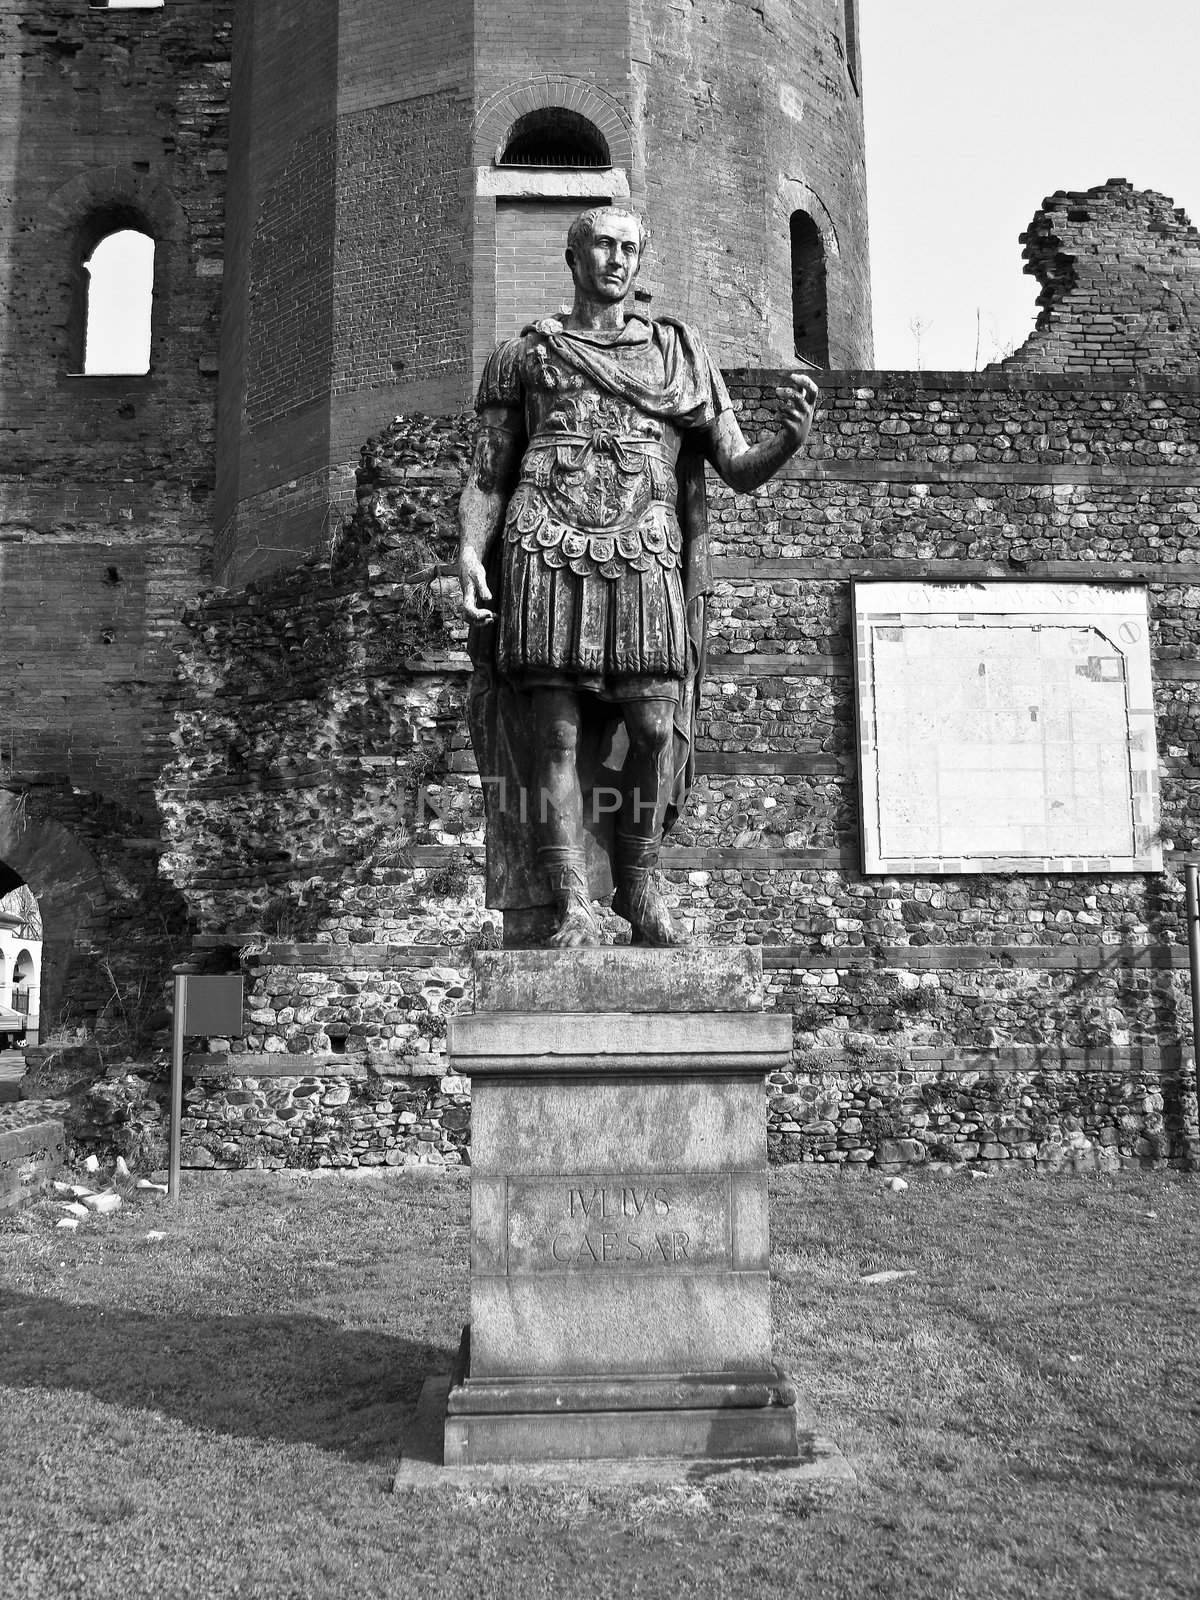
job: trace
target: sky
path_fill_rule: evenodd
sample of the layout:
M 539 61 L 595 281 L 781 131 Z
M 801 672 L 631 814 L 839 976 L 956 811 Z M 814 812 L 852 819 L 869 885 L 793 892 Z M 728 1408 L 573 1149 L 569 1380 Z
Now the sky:
M 1116 176 L 1169 196 L 1200 226 L 1200 4 L 1195 0 L 871 0 L 859 0 L 877 368 L 972 369 L 1010 352 L 1033 330 L 1038 284 L 1024 273 L 1019 239 L 1044 197 L 1059 189 L 1087 189 Z

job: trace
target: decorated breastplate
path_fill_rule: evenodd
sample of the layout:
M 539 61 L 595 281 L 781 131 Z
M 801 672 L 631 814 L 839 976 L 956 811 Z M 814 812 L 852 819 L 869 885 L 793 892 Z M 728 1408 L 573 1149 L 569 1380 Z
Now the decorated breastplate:
M 645 572 L 657 565 L 668 570 L 678 565 L 682 543 L 675 511 L 677 488 L 674 464 L 677 445 L 662 423 L 621 400 L 586 386 L 581 378 L 546 360 L 544 348 L 534 350 L 532 435 L 523 461 L 521 480 L 508 508 L 504 537 L 556 568 L 567 567 L 578 574 L 618 578 L 628 569 Z

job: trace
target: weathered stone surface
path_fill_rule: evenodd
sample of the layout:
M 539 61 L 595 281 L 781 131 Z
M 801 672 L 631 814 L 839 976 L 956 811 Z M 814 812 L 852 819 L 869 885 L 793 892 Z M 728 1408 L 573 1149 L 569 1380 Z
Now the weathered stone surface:
M 528 1012 L 552 998 L 554 1010 L 562 1012 L 736 1012 L 761 1010 L 763 998 L 762 953 L 756 946 L 701 946 L 635 950 L 623 945 L 571 951 L 569 960 L 554 950 L 480 951 L 473 962 L 475 1012 Z
M 50 1190 L 65 1161 L 66 1143 L 62 1117 L 69 1107 L 64 1102 L 28 1101 L 0 1105 L 0 1211 L 13 1209 Z
M 516 1463 L 510 1467 L 485 1464 L 452 1465 L 446 1461 L 445 1432 L 451 1376 L 429 1378 L 422 1387 L 418 1405 L 403 1438 L 401 1462 L 393 1483 L 393 1491 L 466 1489 L 507 1484 L 544 1485 L 558 1492 L 565 1486 L 589 1492 L 607 1487 L 651 1493 L 669 1486 L 681 1487 L 692 1479 L 692 1466 L 686 1459 L 661 1456 L 576 1459 Z M 819 1483 L 830 1488 L 855 1483 L 855 1474 L 832 1440 L 809 1431 L 801 1422 L 798 1455 L 786 1458 L 776 1457 L 770 1461 L 771 1482 L 779 1488 Z M 711 1460 L 705 1467 L 706 1480 L 728 1475 L 727 1481 L 745 1483 L 762 1465 L 752 1458 L 725 1458 L 724 1466 Z
M 665 1173 L 755 1170 L 764 1160 L 765 1143 L 761 1091 L 754 1077 L 742 1081 L 706 1075 L 690 1081 L 678 1073 L 664 1079 L 644 1071 L 637 1080 L 576 1077 L 567 1083 L 545 1074 L 536 1079 L 475 1078 L 472 1088 L 473 1170 L 480 1175 L 511 1173 Z
M 776 1368 L 755 1373 L 705 1375 L 699 1374 L 607 1378 L 598 1376 L 578 1377 L 559 1375 L 549 1379 L 492 1380 L 475 1378 L 465 1379 L 450 1391 L 447 1406 L 448 1413 L 524 1413 L 565 1411 L 650 1410 L 673 1408 L 709 1409 L 772 1405 L 796 1405 L 798 1396 L 793 1381 Z
M 563 1374 L 580 1376 L 627 1373 L 716 1372 L 760 1371 L 772 1361 L 768 1276 L 765 1272 L 688 1273 L 667 1268 L 640 1277 L 600 1268 L 591 1277 L 579 1272 L 531 1277 L 473 1275 L 471 1293 L 472 1342 L 471 1375 L 489 1378 Z
M 724 1459 L 795 1458 L 801 1453 L 798 1417 L 794 1407 L 760 1406 L 706 1410 L 686 1408 L 657 1411 L 586 1411 L 563 1414 L 448 1416 L 445 1425 L 444 1461 L 447 1466 L 481 1463 L 638 1458 Z
M 639 1012 L 573 1013 L 548 1012 L 544 1006 L 530 1013 L 497 1011 L 450 1019 L 447 1044 L 458 1071 L 469 1076 L 496 1072 L 536 1073 L 570 1068 L 595 1073 L 636 1071 L 652 1063 L 657 1072 L 747 1072 L 760 1075 L 789 1062 L 791 1051 L 791 1025 L 786 1016 L 751 1013 L 659 1013 Z

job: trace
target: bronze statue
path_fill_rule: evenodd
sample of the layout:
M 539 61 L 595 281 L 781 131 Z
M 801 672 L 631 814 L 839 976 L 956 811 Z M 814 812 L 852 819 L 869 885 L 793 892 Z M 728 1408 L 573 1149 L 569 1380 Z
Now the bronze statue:
M 486 364 L 476 402 L 482 426 L 461 507 L 460 575 L 475 670 L 469 700 L 472 738 L 486 795 L 488 904 L 505 910 L 505 943 L 570 947 L 600 943 L 593 902 L 615 888 L 613 909 L 630 922 L 633 943 L 673 944 L 672 919 L 654 879 L 660 841 L 682 808 L 692 776 L 693 729 L 703 665 L 707 568 L 704 461 L 735 491 L 753 491 L 805 444 L 818 387 L 803 373 L 778 389 L 780 430 L 757 446 L 747 446 L 719 371 L 694 331 L 670 317 L 652 321 L 627 308 L 647 242 L 645 223 L 632 212 L 606 207 L 584 212 L 568 230 L 566 257 L 575 285 L 570 315 L 538 321 L 498 347 Z

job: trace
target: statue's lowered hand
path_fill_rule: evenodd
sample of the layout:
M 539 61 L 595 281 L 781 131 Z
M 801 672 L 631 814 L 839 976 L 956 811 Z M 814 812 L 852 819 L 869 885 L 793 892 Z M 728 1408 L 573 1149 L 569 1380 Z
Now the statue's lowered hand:
M 495 613 L 481 603 L 493 599 L 480 558 L 471 551 L 463 551 L 460 560 L 460 582 L 462 590 L 464 613 L 469 620 L 477 624 L 489 624 L 495 621 Z

